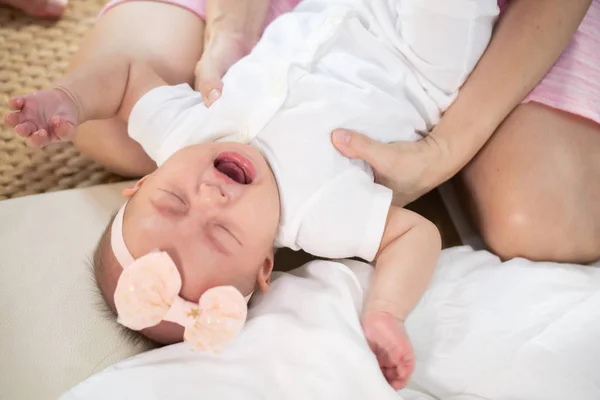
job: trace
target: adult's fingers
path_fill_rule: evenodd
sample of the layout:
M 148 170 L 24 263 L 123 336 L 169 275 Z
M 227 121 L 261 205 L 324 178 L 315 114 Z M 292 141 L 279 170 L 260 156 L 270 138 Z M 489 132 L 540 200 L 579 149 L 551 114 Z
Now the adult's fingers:
M 235 35 L 222 32 L 217 35 L 212 35 L 210 40 L 206 42 L 204 53 L 197 65 L 195 73 L 196 77 L 196 89 L 201 92 L 203 99 L 208 106 L 212 105 L 221 95 L 222 87 L 222 78 L 230 67 L 244 56 L 248 54 L 252 47 L 244 38 L 240 38 Z
M 222 62 L 209 54 L 205 54 L 198 63 L 195 70 L 196 82 L 195 89 L 201 93 L 204 102 L 207 106 L 211 106 L 214 102 L 220 98 L 222 90 L 222 81 L 221 79 L 228 67 L 224 66 Z
M 377 174 L 385 174 L 389 166 L 393 161 L 394 156 L 393 151 L 389 144 L 379 142 L 359 133 L 343 129 L 337 129 L 332 134 L 332 143 L 338 151 L 347 157 L 355 159 L 360 159 L 366 162 L 374 169 Z

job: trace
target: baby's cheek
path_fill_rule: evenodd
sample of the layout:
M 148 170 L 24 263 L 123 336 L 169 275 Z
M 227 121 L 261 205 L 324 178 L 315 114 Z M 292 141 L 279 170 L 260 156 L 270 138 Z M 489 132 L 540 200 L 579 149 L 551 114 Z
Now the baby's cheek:
M 280 205 L 278 201 L 274 201 L 270 196 L 257 196 L 252 198 L 252 201 L 245 207 L 245 211 L 238 216 L 238 221 L 245 224 L 251 232 L 253 232 L 256 237 L 265 240 L 273 234 L 274 227 L 278 226 L 279 222 Z
M 165 224 L 164 219 L 154 213 L 155 214 L 144 215 L 136 219 L 136 232 L 134 233 L 140 236 L 143 235 L 149 236 L 151 238 L 155 237 L 160 238 L 160 236 L 165 235 Z

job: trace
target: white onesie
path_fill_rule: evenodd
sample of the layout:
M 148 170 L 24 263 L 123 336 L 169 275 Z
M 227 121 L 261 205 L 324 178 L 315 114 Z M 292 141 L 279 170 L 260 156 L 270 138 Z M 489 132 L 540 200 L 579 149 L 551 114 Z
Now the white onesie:
M 436 124 L 487 46 L 498 10 L 496 0 L 305 0 L 293 11 L 278 18 L 265 31 L 262 38 L 250 55 L 235 64 L 225 76 L 222 97 L 209 109 L 203 104 L 200 94 L 185 85 L 159 87 L 146 94 L 132 109 L 129 124 L 129 133 L 159 166 L 175 152 L 189 145 L 210 141 L 236 141 L 250 144 L 261 151 L 274 171 L 281 197 L 281 220 L 276 244 L 327 258 L 343 258 L 357 256 L 369 261 L 373 259 L 380 245 L 392 196 L 391 190 L 375 183 L 372 171 L 364 162 L 345 158 L 331 145 L 331 131 L 337 128 L 353 129 L 383 142 L 418 139 Z

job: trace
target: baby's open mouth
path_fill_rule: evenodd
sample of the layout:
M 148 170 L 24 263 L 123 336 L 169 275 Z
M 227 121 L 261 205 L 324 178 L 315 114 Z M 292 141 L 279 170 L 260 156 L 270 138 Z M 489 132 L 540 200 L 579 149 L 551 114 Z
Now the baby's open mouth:
M 255 177 L 255 169 L 252 163 L 247 158 L 236 152 L 226 152 L 218 155 L 214 162 L 214 166 L 218 171 L 237 183 L 242 184 L 251 184 Z

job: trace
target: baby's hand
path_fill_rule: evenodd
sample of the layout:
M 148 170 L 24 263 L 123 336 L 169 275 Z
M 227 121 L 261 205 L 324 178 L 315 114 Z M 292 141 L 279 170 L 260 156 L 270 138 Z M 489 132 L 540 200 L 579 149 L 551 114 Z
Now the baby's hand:
M 362 317 L 362 325 L 367 341 L 378 361 L 382 372 L 389 384 L 396 390 L 402 389 L 407 383 L 413 371 L 415 363 L 415 359 L 411 344 L 405 330 L 404 323 L 388 313 L 382 312 L 370 312 Z
M 12 111 L 4 117 L 4 123 L 15 129 L 16 133 L 25 138 L 30 147 L 41 147 L 54 142 L 74 139 L 78 119 L 78 106 L 69 94 L 61 89 L 49 89 L 40 91 L 10 99 L 8 105 Z

